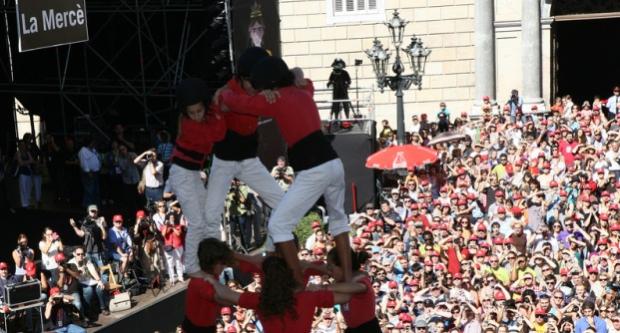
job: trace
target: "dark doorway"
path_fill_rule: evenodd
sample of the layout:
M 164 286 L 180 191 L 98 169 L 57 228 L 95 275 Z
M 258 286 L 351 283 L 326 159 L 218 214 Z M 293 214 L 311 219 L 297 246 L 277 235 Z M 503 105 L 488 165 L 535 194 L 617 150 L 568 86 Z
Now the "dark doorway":
M 608 98 L 611 94 L 613 86 L 620 83 L 620 65 L 618 61 L 619 55 L 614 52 L 620 52 L 620 18 L 608 19 L 554 22 L 556 45 L 555 53 L 557 86 L 556 96 L 570 94 L 576 103 L 581 103 L 585 100 L 592 102 L 594 96 L 599 96 L 603 99 Z

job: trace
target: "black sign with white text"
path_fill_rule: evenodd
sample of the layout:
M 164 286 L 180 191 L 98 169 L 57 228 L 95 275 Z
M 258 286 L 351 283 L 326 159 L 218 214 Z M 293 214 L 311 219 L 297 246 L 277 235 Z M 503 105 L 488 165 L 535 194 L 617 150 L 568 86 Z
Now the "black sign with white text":
M 79 42 L 88 41 L 88 33 L 85 0 L 16 0 L 17 21 L 19 36 L 19 51 L 23 52 L 43 48 Z

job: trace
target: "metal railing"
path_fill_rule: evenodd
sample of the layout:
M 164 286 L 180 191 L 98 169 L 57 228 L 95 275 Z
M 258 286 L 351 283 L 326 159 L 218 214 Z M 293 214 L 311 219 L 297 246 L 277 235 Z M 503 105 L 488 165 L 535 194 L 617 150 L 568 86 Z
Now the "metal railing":
M 332 103 L 337 102 L 347 102 L 351 103 L 351 113 L 354 117 L 350 119 L 356 118 L 375 119 L 375 103 L 374 98 L 375 87 L 349 87 L 349 99 L 332 99 L 332 88 L 315 89 L 314 99 L 320 113 L 322 119 L 326 120 L 330 118 Z M 343 110 L 341 110 L 341 114 L 344 115 Z

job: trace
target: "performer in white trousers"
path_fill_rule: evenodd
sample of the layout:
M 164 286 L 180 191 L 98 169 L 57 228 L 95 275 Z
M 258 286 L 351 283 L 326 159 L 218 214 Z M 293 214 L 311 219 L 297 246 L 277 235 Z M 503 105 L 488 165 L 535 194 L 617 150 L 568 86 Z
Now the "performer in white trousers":
M 214 142 L 223 139 L 226 129 L 224 119 L 215 108 L 210 107 L 210 96 L 208 96 L 206 83 L 199 79 L 188 79 L 181 82 L 176 89 L 177 102 L 181 110 L 179 121 L 179 131 L 172 157 L 172 164 L 169 177 L 170 185 L 180 204 L 187 219 L 188 227 L 185 242 L 184 264 L 187 273 L 200 271 L 197 254 L 200 241 L 207 237 L 207 226 L 205 210 L 205 205 L 207 198 L 207 192 L 201 178 L 200 173 L 208 156 L 211 152 Z
M 345 281 L 351 281 L 351 262 L 348 219 L 344 211 L 344 197 L 345 185 L 343 164 L 321 131 L 321 123 L 317 108 L 312 96 L 314 89 L 310 80 L 304 80 L 307 89 L 301 89 L 295 86 L 295 77 L 283 60 L 276 57 L 268 57 L 256 64 L 252 70 L 251 81 L 254 88 L 261 90 L 278 89 L 277 92 L 265 91 L 253 96 L 241 95 L 229 89 L 221 90 L 217 98 L 222 111 L 247 113 L 274 117 L 288 146 L 288 153 L 291 166 L 297 171 L 296 179 L 272 215 L 268 224 L 269 234 L 280 253 L 294 272 L 297 280 L 303 282 L 302 272 L 293 238 L 292 231 L 300 220 L 321 196 L 325 197 L 329 218 L 329 230 L 335 240 L 337 250 L 344 272 Z
M 220 239 L 220 229 L 225 200 L 230 188 L 233 177 L 245 183 L 261 197 L 267 205 L 274 209 L 285 194 L 257 156 L 258 140 L 257 128 L 258 124 L 258 117 L 253 115 L 230 112 L 225 114 L 227 129 L 225 138 L 215 144 L 213 159 L 210 171 L 207 189 L 206 217 L 207 221 L 207 238 L 213 238 Z M 246 49 L 239 58 L 236 76 L 227 83 L 226 87 L 241 95 L 253 95 L 257 93 L 253 88 L 249 80 L 252 67 L 259 61 L 269 56 L 264 49 L 256 47 Z

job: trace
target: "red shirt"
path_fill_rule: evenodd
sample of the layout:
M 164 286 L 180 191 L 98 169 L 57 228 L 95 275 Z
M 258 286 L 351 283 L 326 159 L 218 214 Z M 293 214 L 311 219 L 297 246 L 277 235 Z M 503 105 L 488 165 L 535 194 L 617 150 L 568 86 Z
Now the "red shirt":
M 265 317 L 258 308 L 260 293 L 255 293 L 245 292 L 240 296 L 239 305 L 244 308 L 258 310 L 257 313 L 265 333 L 310 333 L 316 307 L 325 308 L 334 307 L 334 293 L 330 291 L 302 291 L 295 294 L 295 311 L 297 315 L 295 318 L 288 312 L 281 316 L 277 316 Z
M 258 122 L 258 117 L 253 115 L 243 113 L 233 112 L 229 112 L 225 114 L 226 125 L 227 129 L 235 132 L 242 135 L 249 135 L 255 132 L 257 128 Z M 232 90 L 236 94 L 244 95 L 249 96 L 242 87 L 236 79 L 232 79 L 227 82 L 228 88 Z
M 173 151 L 173 156 L 181 159 L 187 161 L 200 164 L 204 163 L 207 155 L 211 153 L 213 147 L 213 143 L 223 139 L 226 132 L 226 123 L 223 117 L 219 114 L 210 110 L 205 116 L 204 121 L 195 121 L 185 117 L 181 117 L 180 129 L 180 133 L 176 140 L 176 145 Z
M 252 96 L 244 94 L 239 94 L 229 90 L 222 93 L 221 98 L 221 102 L 228 106 L 232 112 L 241 112 L 258 116 L 264 116 L 273 117 L 277 123 L 282 135 L 290 148 L 293 145 L 310 134 L 321 129 L 321 123 L 317 107 L 312 97 L 314 90 L 311 80 L 307 80 L 307 88 L 303 89 L 292 86 L 277 89 L 280 95 L 273 104 L 269 104 L 264 96 L 259 94 Z
M 559 145 L 560 153 L 563 155 L 565 164 L 569 167 L 573 165 L 574 161 L 574 156 L 573 152 L 574 148 L 579 144 L 575 141 L 569 143 L 565 140 L 560 140 Z
M 195 278 L 191 278 L 188 287 L 186 296 L 185 313 L 186 318 L 195 326 L 204 327 L 215 326 L 216 317 L 219 313 L 220 307 L 214 300 L 215 291 L 212 285 L 208 282 L 202 279 Z
M 342 307 L 344 311 L 342 312 L 348 327 L 353 328 L 357 327 L 375 318 L 375 294 L 372 288 L 372 284 L 369 277 L 367 275 L 357 282 L 364 284 L 367 288 L 366 292 L 352 295 L 348 305 Z

